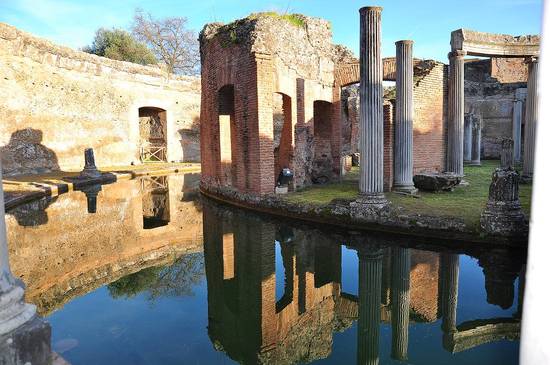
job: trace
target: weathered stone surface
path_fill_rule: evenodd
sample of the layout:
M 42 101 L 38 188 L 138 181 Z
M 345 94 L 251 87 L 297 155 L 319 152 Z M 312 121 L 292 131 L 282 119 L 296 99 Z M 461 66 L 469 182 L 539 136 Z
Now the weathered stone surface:
M 63 47 L 31 35 L 6 24 L 0 22 L 0 98 L 6 101 L 0 111 L 0 150 L 6 174 L 34 173 L 55 170 L 80 170 L 82 166 L 82 151 L 87 147 L 95 148 L 98 166 L 128 165 L 133 161 L 139 161 L 139 107 L 157 107 L 167 111 L 167 152 L 169 161 L 199 161 L 198 141 L 200 97 L 200 79 L 196 77 L 169 75 L 159 68 L 112 60 Z
M 461 176 L 455 174 L 445 173 L 434 173 L 430 174 L 426 173 L 427 174 L 418 174 L 413 177 L 415 187 L 421 190 L 428 191 L 447 191 L 452 190 L 455 186 L 459 184 L 461 180 Z
M 540 37 L 537 35 L 524 35 L 516 36 L 501 34 L 481 32 L 464 29 L 459 29 L 451 32 L 451 46 L 453 50 L 462 50 L 466 52 L 470 55 L 487 56 L 502 56 L 515 57 L 538 56 L 539 52 Z
M 513 236 L 520 236 L 525 235 L 528 229 L 528 224 L 519 202 L 519 174 L 512 169 L 496 169 L 492 176 L 492 180 L 489 192 L 489 197 L 486 208 L 482 214 L 480 222 L 482 230 L 492 235 Z
M 52 356 L 51 349 L 51 330 L 50 325 L 36 316 L 34 319 L 13 331 L 0 337 L 0 364 L 7 365 L 25 365 L 29 364 L 36 365 L 50 365 Z
M 500 165 L 501 169 L 512 169 L 514 165 L 514 143 L 513 139 L 509 138 L 504 138 L 501 143 L 501 148 Z

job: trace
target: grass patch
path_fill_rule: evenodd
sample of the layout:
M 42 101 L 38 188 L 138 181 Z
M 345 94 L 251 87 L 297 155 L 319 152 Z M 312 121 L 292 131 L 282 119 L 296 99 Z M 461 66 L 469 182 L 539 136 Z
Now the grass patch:
M 273 11 L 268 12 L 254 13 L 249 16 L 250 19 L 258 18 L 262 16 L 272 17 L 273 18 L 283 20 L 289 23 L 294 26 L 303 28 L 306 25 L 304 16 L 299 14 L 281 14 L 277 12 Z
M 394 193 L 386 193 L 387 198 L 395 205 L 403 207 L 407 211 L 414 213 L 436 216 L 452 216 L 464 219 L 467 225 L 477 230 L 479 226 L 479 218 L 486 204 L 493 171 L 499 165 L 499 161 L 485 160 L 482 166 L 465 166 L 465 179 L 470 185 L 463 187 L 458 187 L 452 192 L 442 192 L 438 193 L 420 192 L 420 198 L 415 198 Z M 335 183 L 322 186 L 312 186 L 300 191 L 289 194 L 285 197 L 288 201 L 298 203 L 304 202 L 318 204 L 327 204 L 335 198 L 344 199 L 355 199 L 358 195 L 358 169 L 354 168 L 351 173 L 347 175 L 341 183 Z M 532 186 L 527 184 L 520 186 L 520 199 L 523 210 L 528 217 L 530 211 Z

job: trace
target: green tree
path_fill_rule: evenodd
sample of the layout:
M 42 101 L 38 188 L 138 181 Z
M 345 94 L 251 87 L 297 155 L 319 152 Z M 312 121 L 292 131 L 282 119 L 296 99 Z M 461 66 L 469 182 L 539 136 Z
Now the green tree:
M 96 32 L 95 37 L 92 44 L 83 48 L 83 51 L 89 53 L 105 57 L 116 60 L 126 61 L 144 65 L 153 64 L 157 64 L 157 60 L 154 54 L 148 49 L 146 45 L 138 41 L 129 33 L 124 30 L 115 28 L 111 29 L 100 28 Z

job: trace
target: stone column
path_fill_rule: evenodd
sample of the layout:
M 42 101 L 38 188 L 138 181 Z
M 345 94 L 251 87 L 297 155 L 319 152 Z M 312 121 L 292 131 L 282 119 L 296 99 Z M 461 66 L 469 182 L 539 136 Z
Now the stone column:
M 395 359 L 401 361 L 407 360 L 408 344 L 408 336 L 410 301 L 410 258 L 411 260 L 410 248 L 392 247 L 392 274 L 391 297 L 392 346 L 391 356 Z
M 383 116 L 382 60 L 381 55 L 381 7 L 362 7 L 360 11 L 360 185 L 361 202 L 369 204 L 382 205 L 387 204 L 383 191 L 383 159 L 384 155 Z
M 518 164 L 522 162 L 522 130 L 523 112 L 523 108 L 525 97 L 525 91 L 524 87 L 519 89 L 516 89 L 514 105 L 513 106 L 513 130 L 514 152 L 514 162 Z
M 394 129 L 395 127 L 394 138 L 394 190 L 410 193 L 416 192 L 413 181 L 413 120 L 414 116 L 413 99 L 413 41 L 409 40 L 403 40 L 396 43 L 396 107 Z
M 362 248 L 358 251 L 359 261 L 359 311 L 357 341 L 357 363 L 363 365 L 374 365 L 378 364 L 379 358 L 379 343 L 381 300 L 382 266 L 383 252 L 380 248 L 369 247 L 367 248 Z
M 449 85 L 448 92 L 449 96 L 448 105 L 448 135 L 447 158 L 447 171 L 459 175 L 463 175 L 463 164 L 464 112 L 464 57 L 466 52 L 460 50 L 449 53 Z
M 464 119 L 464 155 L 464 163 L 467 164 L 471 163 L 472 155 L 472 116 L 470 113 L 466 113 Z
M 530 181 L 533 175 L 535 146 L 536 127 L 538 116 L 538 87 L 537 83 L 538 75 L 538 58 L 531 58 L 527 61 L 529 66 L 528 78 L 526 107 L 525 126 L 523 166 L 522 179 Z
M 459 268 L 459 254 L 442 253 L 440 257 L 441 263 L 442 287 L 441 313 L 442 317 L 442 330 L 446 333 L 456 332 L 456 316 L 458 292 Z
M 470 165 L 474 165 L 477 166 L 481 165 L 480 155 L 481 149 L 481 134 L 482 128 L 481 117 L 478 115 L 472 115 L 472 143 L 471 158 Z
M 0 163 L 0 336 L 8 333 L 16 329 L 36 317 L 36 307 L 24 302 L 24 285 L 12 275 L 9 263 L 5 218 L 4 195 L 2 183 L 2 167 Z

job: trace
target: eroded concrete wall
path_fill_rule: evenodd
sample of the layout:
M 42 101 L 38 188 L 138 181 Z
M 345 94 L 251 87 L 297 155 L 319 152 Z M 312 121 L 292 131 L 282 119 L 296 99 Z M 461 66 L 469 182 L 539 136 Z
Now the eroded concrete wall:
M 199 161 L 199 136 L 200 78 L 168 75 L 158 68 L 107 59 L 59 46 L 21 31 L 4 23 L 0 23 L 0 124 L 0 147 L 5 175 L 42 172 L 52 170 L 80 169 L 83 165 L 83 149 L 92 146 L 96 153 L 96 161 L 99 166 L 127 165 L 133 162 L 139 162 L 139 120 L 138 109 L 145 106 L 161 108 L 167 111 L 167 161 Z

